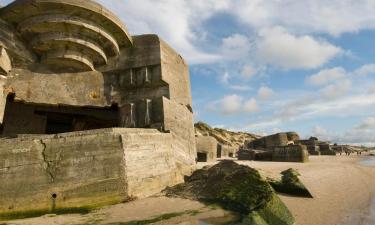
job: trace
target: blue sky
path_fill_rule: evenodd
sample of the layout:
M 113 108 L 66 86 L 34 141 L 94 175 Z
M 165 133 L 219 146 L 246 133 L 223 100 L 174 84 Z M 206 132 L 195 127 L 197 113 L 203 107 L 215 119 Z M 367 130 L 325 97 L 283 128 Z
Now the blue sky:
M 122 19 L 132 34 L 157 33 L 182 55 L 190 65 L 195 117 L 197 121 L 204 121 L 213 126 L 262 134 L 293 130 L 298 132 L 304 137 L 314 136 L 342 143 L 375 144 L 375 1 L 370 0 L 215 0 L 97 0 Z M 10 1 L 0 0 L 2 6 Z

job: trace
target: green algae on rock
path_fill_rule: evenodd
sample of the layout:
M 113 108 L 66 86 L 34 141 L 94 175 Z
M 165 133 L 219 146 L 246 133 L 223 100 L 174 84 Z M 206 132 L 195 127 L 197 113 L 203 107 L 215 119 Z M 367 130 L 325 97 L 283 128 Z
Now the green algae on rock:
M 290 225 L 294 223 L 294 219 L 290 212 L 275 193 L 270 185 L 262 178 L 257 170 L 243 165 L 240 165 L 232 161 L 223 161 L 218 164 L 210 167 L 208 166 L 194 172 L 190 177 L 186 178 L 185 183 L 174 186 L 165 190 L 166 196 L 177 197 L 181 197 L 211 203 L 216 203 L 220 205 L 224 208 L 241 214 L 246 216 L 243 222 L 245 224 L 254 224 Z
M 298 177 L 300 175 L 297 170 L 291 168 L 282 172 L 281 171 L 282 176 L 281 181 L 269 180 L 269 182 L 274 189 L 278 192 L 296 196 L 314 198 Z

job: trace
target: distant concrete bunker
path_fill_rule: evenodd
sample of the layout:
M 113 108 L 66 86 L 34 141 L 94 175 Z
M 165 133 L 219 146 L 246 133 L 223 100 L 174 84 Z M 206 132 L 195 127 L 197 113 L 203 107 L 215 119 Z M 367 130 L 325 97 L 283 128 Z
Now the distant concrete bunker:
M 194 130 L 190 82 L 188 66 L 180 55 L 156 35 L 131 36 L 122 22 L 108 10 L 93 1 L 85 0 L 18 0 L 0 9 L 0 166 L 0 179 L 4 181 L 0 183 L 0 214 L 31 210 L 51 210 L 51 197 L 55 208 L 65 208 L 119 201 L 132 197 L 142 197 L 154 194 L 166 187 L 183 181 L 183 176 L 189 174 L 194 166 L 197 155 Z

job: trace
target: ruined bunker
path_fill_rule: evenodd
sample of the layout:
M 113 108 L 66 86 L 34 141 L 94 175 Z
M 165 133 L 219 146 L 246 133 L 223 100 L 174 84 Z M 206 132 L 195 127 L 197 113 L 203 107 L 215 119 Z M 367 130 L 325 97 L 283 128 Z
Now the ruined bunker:
M 183 176 L 190 173 L 195 164 L 196 150 L 193 122 L 192 104 L 188 66 L 180 55 L 156 35 L 131 36 L 122 22 L 108 10 L 93 1 L 85 0 L 17 0 L 0 10 L 0 214 L 31 210 L 49 210 L 53 208 L 92 206 L 123 201 L 129 198 L 150 196 L 168 186 L 183 181 Z
M 196 137 L 197 160 L 199 162 L 211 162 L 216 161 L 217 157 L 217 148 L 218 144 L 217 140 L 213 137 L 209 136 L 200 136 Z

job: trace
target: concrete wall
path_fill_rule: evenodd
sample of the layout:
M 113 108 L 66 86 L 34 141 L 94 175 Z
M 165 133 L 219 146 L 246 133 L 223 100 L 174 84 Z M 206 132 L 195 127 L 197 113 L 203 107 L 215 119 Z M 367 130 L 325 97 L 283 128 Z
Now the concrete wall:
M 207 154 L 207 162 L 216 161 L 217 155 L 217 145 L 218 143 L 216 139 L 212 137 L 208 136 L 197 136 L 196 139 L 196 143 L 197 153 Z
M 235 157 L 236 153 L 238 149 L 235 148 L 227 145 L 222 145 L 222 157 Z
M 265 137 L 266 141 L 266 146 L 267 148 L 271 148 L 277 146 L 284 146 L 288 144 L 288 138 L 286 133 L 279 133 Z
M 307 162 L 308 160 L 308 152 L 306 146 L 302 145 L 288 145 L 290 146 L 285 146 L 275 147 L 273 151 L 272 158 L 273 161 L 290 162 Z
M 287 135 L 288 141 L 291 142 L 296 142 L 296 141 L 300 140 L 299 134 L 295 132 L 288 132 L 286 133 Z
M 122 201 L 129 197 L 145 197 L 156 193 L 168 186 L 176 184 L 183 181 L 182 176 L 176 168 L 173 150 L 174 141 L 172 135 L 163 133 L 150 129 L 106 129 L 72 133 L 60 135 L 27 137 L 13 139 L 1 140 L 0 163 L 0 214 L 19 211 L 40 210 L 50 210 L 54 203 L 56 208 L 66 208 L 103 205 Z M 51 198 L 56 193 L 56 199 Z
M 276 146 L 284 146 L 288 145 L 289 142 L 287 133 L 278 133 L 276 134 L 275 134 L 263 137 L 253 141 L 249 143 L 247 143 L 247 147 L 251 149 L 266 150 L 271 150 Z M 290 139 L 295 138 L 290 135 Z
M 183 164 L 195 164 L 196 152 L 196 144 L 194 128 L 193 120 L 194 122 L 193 114 L 184 106 L 177 103 L 166 98 L 162 98 L 163 103 L 164 129 L 169 132 L 173 133 L 175 137 L 181 145 L 176 151 L 176 160 L 184 162 Z
M 104 81 L 103 76 L 100 72 L 70 73 L 55 74 L 35 73 L 28 70 L 18 69 L 13 69 L 8 76 L 6 87 L 8 91 L 14 93 L 17 100 L 24 101 L 28 103 L 47 104 L 54 105 L 58 104 L 76 106 L 95 106 L 102 107 L 110 105 L 110 101 L 107 101 L 104 91 Z
M 189 107 L 190 110 L 192 110 L 192 101 L 191 92 L 189 71 L 188 66 L 182 57 L 164 41 L 160 40 L 161 48 L 161 55 L 162 75 L 162 79 L 169 84 L 169 95 L 170 99 L 182 105 Z

